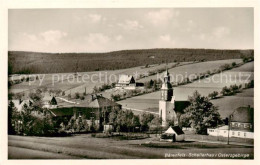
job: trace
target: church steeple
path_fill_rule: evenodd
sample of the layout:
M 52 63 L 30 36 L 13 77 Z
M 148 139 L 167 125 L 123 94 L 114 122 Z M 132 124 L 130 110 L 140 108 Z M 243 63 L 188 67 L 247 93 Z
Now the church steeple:
M 167 68 L 164 74 L 164 77 L 161 90 L 161 100 L 170 101 L 171 101 L 171 99 L 173 95 L 173 91 L 172 86 L 170 82 L 170 76 Z

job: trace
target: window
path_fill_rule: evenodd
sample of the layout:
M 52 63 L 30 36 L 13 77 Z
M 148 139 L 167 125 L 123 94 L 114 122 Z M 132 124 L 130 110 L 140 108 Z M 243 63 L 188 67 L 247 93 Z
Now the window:
M 232 135 L 235 135 L 235 132 L 233 130 Z
M 244 133 L 244 137 L 246 137 L 246 133 Z
M 240 136 L 240 132 L 238 132 L 238 136 Z

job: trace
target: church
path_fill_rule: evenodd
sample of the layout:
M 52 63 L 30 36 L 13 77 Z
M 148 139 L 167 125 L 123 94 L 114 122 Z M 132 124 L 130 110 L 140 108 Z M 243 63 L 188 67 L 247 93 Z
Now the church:
M 165 73 L 164 71 L 163 81 L 161 89 L 161 94 L 159 102 L 159 117 L 161 118 L 163 127 L 168 127 L 169 125 L 176 126 L 180 126 L 180 115 L 184 113 L 184 109 L 191 104 L 190 103 L 189 101 L 176 101 L 175 98 L 172 85 L 171 84 L 170 79 L 170 75 L 168 71 L 168 69 L 167 68 Z

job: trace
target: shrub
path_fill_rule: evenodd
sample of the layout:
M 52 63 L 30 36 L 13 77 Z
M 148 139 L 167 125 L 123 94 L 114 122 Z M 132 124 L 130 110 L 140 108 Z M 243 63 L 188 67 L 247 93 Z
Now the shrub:
M 217 98 L 218 94 L 218 92 L 216 91 L 214 91 L 208 95 L 211 99 L 213 99 Z
M 77 91 L 75 94 L 75 99 L 79 99 L 80 97 L 79 93 Z

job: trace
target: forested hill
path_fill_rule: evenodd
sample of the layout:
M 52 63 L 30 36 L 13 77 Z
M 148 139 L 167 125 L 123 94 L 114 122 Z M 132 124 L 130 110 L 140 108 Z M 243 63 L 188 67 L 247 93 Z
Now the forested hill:
M 143 49 L 141 50 L 127 50 L 117 51 L 105 53 L 39 53 L 33 52 L 11 51 L 8 52 L 8 64 L 9 74 L 18 73 L 23 73 L 27 74 L 32 73 L 52 73 L 93 71 L 102 70 L 113 70 L 145 65 L 148 64 L 158 64 L 168 62 L 198 61 L 204 60 L 207 61 L 227 59 L 241 58 L 243 56 L 252 56 L 255 52 L 252 50 L 225 50 L 203 49 Z

